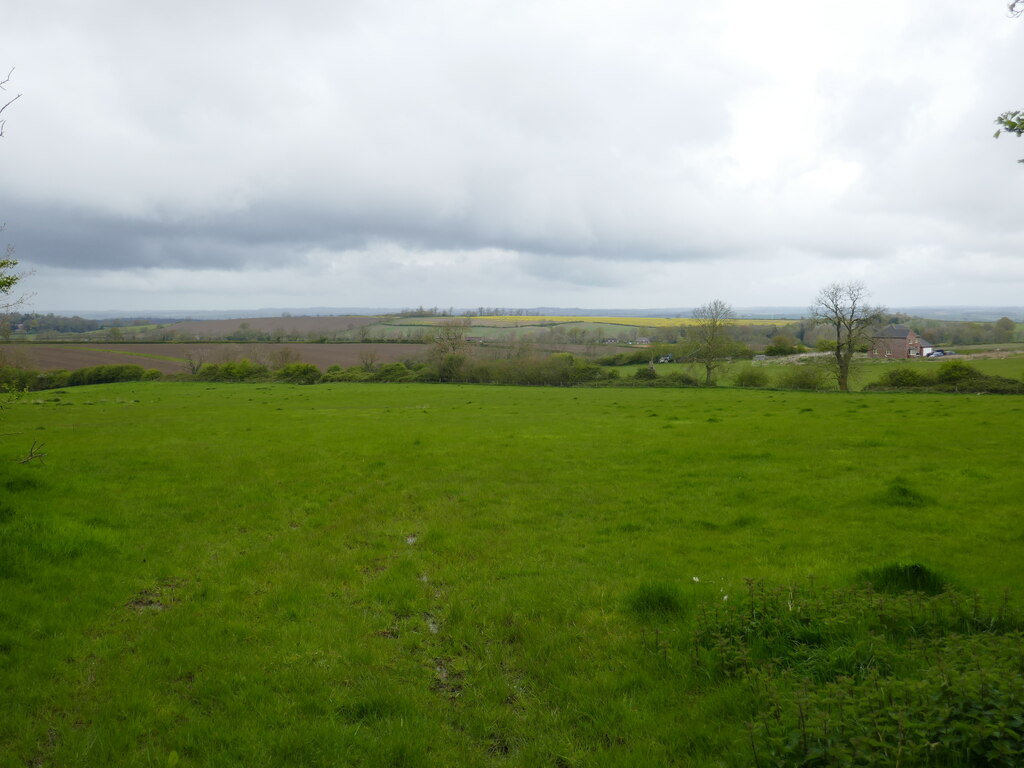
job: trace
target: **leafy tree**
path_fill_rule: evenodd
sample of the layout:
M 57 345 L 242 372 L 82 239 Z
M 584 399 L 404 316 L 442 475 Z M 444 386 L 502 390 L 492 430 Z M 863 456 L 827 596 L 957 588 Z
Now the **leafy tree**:
M 1024 134 L 1024 111 L 1020 110 L 1013 110 L 1002 113 L 995 120 L 996 124 L 1000 126 L 995 133 L 993 137 L 997 138 L 1004 132 L 1011 133 L 1019 137 Z M 1024 159 L 1021 159 L 1017 161 L 1024 164 Z
M 13 245 L 7 245 L 3 258 L 0 258 L 0 313 L 9 312 L 26 300 L 25 296 L 15 297 L 11 295 L 15 287 L 21 279 L 22 275 L 14 271 L 18 267 L 18 262 L 14 257 L 14 249 Z M 0 225 L 0 232 L 4 230 L 4 225 Z
M 819 324 L 828 325 L 834 336 L 835 347 L 832 351 L 833 359 L 833 371 L 840 391 L 848 391 L 851 364 L 854 352 L 862 345 L 870 343 L 872 327 L 878 324 L 885 314 L 885 308 L 867 304 L 868 292 L 864 284 L 857 280 L 844 283 L 834 282 L 820 290 L 811 309 L 812 316 Z
M 778 334 L 772 337 L 771 342 L 765 349 L 765 354 L 772 356 L 782 356 L 796 354 L 799 350 L 795 340 L 791 337 L 782 334 Z
M 731 354 L 735 345 L 729 334 L 729 323 L 735 316 L 731 306 L 723 300 L 716 299 L 694 310 L 693 316 L 697 323 L 691 328 L 691 337 L 687 357 L 705 367 L 705 386 L 711 386 L 714 371 L 727 363 L 727 359 Z
M 1003 113 L 996 118 L 995 123 L 1000 126 L 995 133 L 993 137 L 998 138 L 1004 131 L 1015 135 L 1019 137 L 1024 134 L 1024 110 L 1011 110 Z M 1024 14 L 1024 0 L 1011 0 L 1008 5 L 1008 9 L 1011 16 L 1018 17 Z M 1024 163 L 1024 158 L 1017 162 Z
M 1004 316 L 995 322 L 994 327 L 994 340 L 999 343 L 1012 342 L 1016 327 L 1016 323 L 1011 319 Z

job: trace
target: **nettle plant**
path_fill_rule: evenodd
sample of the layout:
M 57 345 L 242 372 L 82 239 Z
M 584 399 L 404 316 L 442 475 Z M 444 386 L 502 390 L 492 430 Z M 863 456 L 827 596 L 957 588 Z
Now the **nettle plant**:
M 936 588 L 942 578 L 922 565 L 893 565 L 864 575 L 879 583 L 838 591 L 806 586 L 775 587 L 749 582 L 745 597 L 699 612 L 693 650 L 695 668 L 712 680 L 738 679 L 748 683 L 756 715 L 746 724 L 754 765 L 933 766 L 1020 766 L 1024 758 L 1024 620 L 1007 596 L 993 605 L 975 594 L 967 595 L 950 587 Z

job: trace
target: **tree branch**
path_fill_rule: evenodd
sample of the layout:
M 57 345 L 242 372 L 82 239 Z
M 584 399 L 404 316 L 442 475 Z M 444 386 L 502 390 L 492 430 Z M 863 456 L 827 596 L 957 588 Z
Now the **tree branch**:
M 6 90 L 6 86 L 10 81 L 15 68 L 13 66 L 4 80 L 0 81 L 0 90 Z M 1 106 L 0 107 L 0 115 L 15 101 L 23 95 L 19 93 Z M 0 137 L 3 137 L 4 133 L 5 119 L 0 119 Z

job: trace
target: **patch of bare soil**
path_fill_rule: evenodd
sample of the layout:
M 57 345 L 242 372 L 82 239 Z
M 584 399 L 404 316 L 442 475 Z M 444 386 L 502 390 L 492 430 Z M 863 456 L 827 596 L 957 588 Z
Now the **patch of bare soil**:
M 173 580 L 162 580 L 153 588 L 141 590 L 125 603 L 125 607 L 139 614 L 161 612 L 165 610 L 173 603 L 179 601 L 175 594 L 182 584 Z

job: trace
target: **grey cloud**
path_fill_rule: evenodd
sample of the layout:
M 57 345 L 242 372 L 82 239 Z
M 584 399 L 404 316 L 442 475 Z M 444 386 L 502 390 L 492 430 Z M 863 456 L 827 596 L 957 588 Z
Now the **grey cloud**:
M 822 5 L 803 32 L 782 27 L 779 40 L 719 2 L 644 2 L 627 4 L 446 2 L 388 3 L 299 0 L 287 7 L 224 1 L 175 12 L 125 0 L 18 5 L 6 17 L 0 41 L 18 65 L 19 88 L 27 93 L 1 142 L 0 213 L 23 259 L 39 265 L 93 270 L 176 269 L 266 270 L 308 261 L 312 253 L 364 252 L 365 260 L 384 259 L 376 245 L 471 254 L 497 249 L 522 255 L 512 266 L 529 287 L 539 282 L 629 290 L 638 275 L 687 264 L 705 274 L 709 264 L 777 260 L 801 274 L 812 259 L 848 264 L 914 249 L 950 256 L 979 248 L 1001 256 L 1019 253 L 1024 235 L 1016 207 L 1022 147 L 990 141 L 992 116 L 1014 104 L 1021 59 L 1020 31 L 995 11 L 992 24 L 978 22 L 979 10 L 946 5 L 914 22 L 921 0 L 911 0 L 892 14 L 879 1 L 844 10 L 871 38 L 852 42 L 848 60 L 811 46 L 822 58 L 773 69 L 813 34 L 840 35 L 847 19 L 820 21 L 829 11 Z M 809 124 L 820 127 L 795 148 L 786 142 Z

